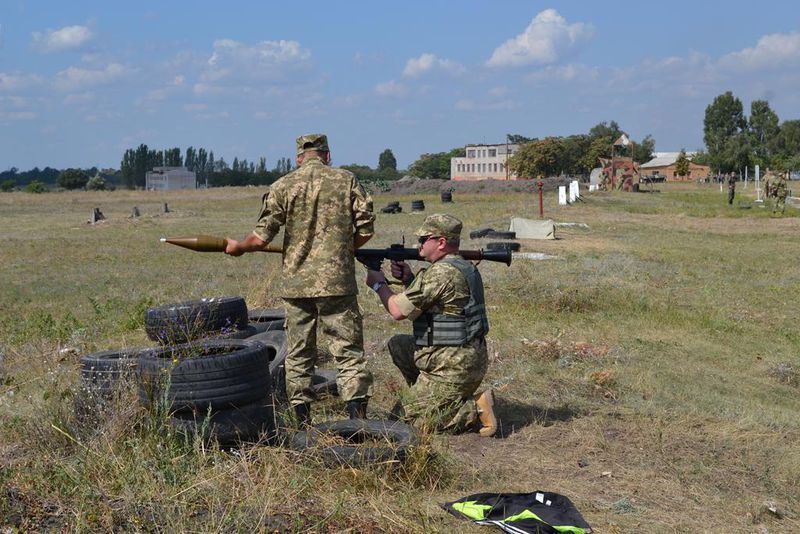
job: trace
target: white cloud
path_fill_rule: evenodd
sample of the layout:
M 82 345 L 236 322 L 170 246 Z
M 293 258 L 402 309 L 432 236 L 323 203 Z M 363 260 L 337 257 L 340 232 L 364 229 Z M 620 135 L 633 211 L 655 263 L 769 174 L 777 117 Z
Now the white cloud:
M 89 28 L 85 26 L 76 25 L 72 26 L 67 26 L 57 30 L 48 29 L 43 33 L 34 31 L 32 35 L 34 47 L 43 52 L 53 52 L 76 49 L 79 48 L 92 39 L 93 34 Z
M 507 111 L 519 108 L 520 105 L 508 99 L 496 101 L 489 100 L 487 101 L 477 101 L 470 99 L 460 99 L 455 104 L 455 109 L 462 111 Z
M 35 75 L 16 72 L 12 73 L 8 73 L 0 72 L 0 91 L 14 91 L 26 88 L 30 86 L 35 85 L 41 82 L 41 78 Z
M 407 62 L 402 75 L 408 78 L 416 78 L 426 73 L 433 72 L 442 72 L 456 75 L 465 72 L 465 68 L 458 63 L 451 60 L 436 57 L 435 55 L 428 53 L 424 53 L 417 58 L 410 58 Z
M 75 105 L 86 104 L 91 102 L 95 100 L 95 94 L 90 91 L 86 91 L 88 92 L 76 93 L 67 95 L 64 99 L 64 105 Z
M 800 33 L 795 32 L 786 34 L 769 34 L 761 37 L 755 47 L 745 49 L 725 55 L 718 61 L 721 67 L 737 71 L 748 71 L 768 69 L 800 64 Z
M 402 97 L 406 95 L 408 91 L 404 85 L 393 80 L 386 82 L 377 84 L 375 88 L 376 93 L 381 96 L 385 96 Z
M 599 68 L 586 66 L 577 64 L 571 64 L 562 66 L 553 66 L 551 65 L 531 73 L 525 77 L 528 82 L 540 82 L 559 81 L 564 82 L 581 81 L 585 82 L 594 80 L 598 78 L 600 73 Z
M 34 112 L 30 111 L 24 111 L 6 112 L 0 111 L 0 120 L 17 121 L 22 121 L 33 120 L 37 118 L 38 114 Z
M 581 23 L 568 24 L 566 20 L 554 9 L 548 9 L 538 13 L 523 33 L 507 41 L 497 48 L 487 62 L 487 66 L 494 67 L 520 66 L 532 64 L 546 64 L 555 63 L 567 53 L 591 39 L 594 31 L 591 24 Z
M 307 49 L 302 47 L 299 42 L 282 40 L 276 41 L 263 41 L 251 46 L 229 39 L 215 40 L 213 44 L 214 51 L 208 61 L 207 79 L 214 80 L 219 79 L 231 73 L 248 72 L 256 76 L 260 74 L 268 75 L 270 69 L 287 65 L 304 64 L 311 58 L 311 52 Z
M 85 87 L 112 83 L 126 76 L 130 71 L 130 69 L 118 63 L 110 63 L 106 67 L 99 69 L 87 69 L 75 67 L 71 67 L 58 73 L 56 76 L 55 85 L 57 89 L 65 91 L 77 90 Z

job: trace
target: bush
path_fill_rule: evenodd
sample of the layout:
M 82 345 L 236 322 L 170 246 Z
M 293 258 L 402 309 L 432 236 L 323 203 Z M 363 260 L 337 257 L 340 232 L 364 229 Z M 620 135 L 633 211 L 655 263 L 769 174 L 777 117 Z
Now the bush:
M 85 187 L 87 191 L 98 191 L 113 190 L 113 187 L 109 186 L 104 178 L 98 174 L 87 181 Z
M 14 190 L 15 190 L 17 184 L 16 184 L 15 180 L 11 179 L 10 179 L 3 181 L 0 185 L 0 191 L 6 192 L 10 192 Z
M 24 191 L 28 193 L 36 193 L 36 194 L 48 192 L 48 188 L 41 182 L 37 180 L 34 180 L 25 187 Z

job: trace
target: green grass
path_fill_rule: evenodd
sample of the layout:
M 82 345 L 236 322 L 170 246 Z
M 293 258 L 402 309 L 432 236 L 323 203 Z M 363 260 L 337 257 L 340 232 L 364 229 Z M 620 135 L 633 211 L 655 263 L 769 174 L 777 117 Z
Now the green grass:
M 483 532 L 443 513 L 438 504 L 478 491 L 557 491 L 570 497 L 598 532 L 751 532 L 763 527 L 779 532 L 800 531 L 799 357 L 800 223 L 797 209 L 787 208 L 786 217 L 772 218 L 769 207 L 730 208 L 716 185 L 662 184 L 654 194 L 598 193 L 570 207 L 557 207 L 555 196 L 545 194 L 545 214 L 556 221 L 585 223 L 590 228 L 558 227 L 556 241 L 522 241 L 523 249 L 557 256 L 551 261 L 515 260 L 512 266 L 482 263 L 491 324 L 488 384 L 496 388 L 504 437 L 428 436 L 406 468 L 328 469 L 281 447 L 251 447 L 233 454 L 175 434 L 139 406 L 132 389 L 108 405 L 87 404 L 78 387 L 78 355 L 93 351 L 152 344 L 143 333 L 142 315 L 148 307 L 207 296 L 243 295 L 251 307 L 279 305 L 280 261 L 275 254 L 253 254 L 240 258 L 196 253 L 158 243 L 159 236 L 207 233 L 240 238 L 250 232 L 259 208 L 261 191 L 252 187 L 164 193 L 136 192 L 0 195 L 2 283 L 0 287 L 0 350 L 6 355 L 0 373 L 0 525 L 24 531 L 300 531 Z M 430 212 L 444 210 L 464 220 L 465 232 L 487 225 L 503 231 L 512 216 L 537 218 L 539 209 L 532 194 L 460 194 L 453 204 L 441 205 L 437 195 L 377 195 L 375 205 L 422 198 Z M 384 343 L 392 333 L 409 332 L 409 324 L 392 322 L 370 290 L 358 296 L 365 316 L 366 349 L 377 381 L 370 411 L 377 415 L 391 409 L 401 377 L 392 366 Z M 379 215 L 371 248 L 411 239 L 425 212 Z M 314 407 L 316 419 L 342 417 L 342 404 L 333 399 Z M 96 205 L 109 219 L 94 226 L 84 223 Z M 783 518 L 766 511 L 765 503 L 776 503 Z M 168 202 L 173 213 L 160 214 L 161 203 Z M 127 219 L 134 204 L 143 216 Z M 485 242 L 465 240 L 464 249 Z M 750 203 L 746 190 L 736 197 Z

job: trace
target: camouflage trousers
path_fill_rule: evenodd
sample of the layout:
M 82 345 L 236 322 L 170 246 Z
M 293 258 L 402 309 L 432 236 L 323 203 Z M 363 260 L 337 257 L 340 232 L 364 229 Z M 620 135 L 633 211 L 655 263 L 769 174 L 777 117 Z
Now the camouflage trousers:
M 412 335 L 395 335 L 388 341 L 388 348 L 394 363 L 402 373 L 409 387 L 401 393 L 400 403 L 404 419 L 418 427 L 434 430 L 456 433 L 469 430 L 476 426 L 478 421 L 478 411 L 473 396 L 485 376 L 488 365 L 488 355 L 484 338 L 478 339 L 466 346 L 456 347 L 445 346 L 417 347 Z
M 778 213 L 784 214 L 785 210 L 785 203 L 787 195 L 777 195 L 774 202 L 773 213 Z
M 315 396 L 311 388 L 313 374 L 317 361 L 317 330 L 328 338 L 330 350 L 338 368 L 337 385 L 340 396 L 344 401 L 367 399 L 372 396 L 372 373 L 367 369 L 363 346 L 363 320 L 355 295 L 347 296 L 304 298 L 284 298 L 286 315 L 286 329 L 288 349 L 285 366 L 287 395 L 291 405 L 315 401 Z

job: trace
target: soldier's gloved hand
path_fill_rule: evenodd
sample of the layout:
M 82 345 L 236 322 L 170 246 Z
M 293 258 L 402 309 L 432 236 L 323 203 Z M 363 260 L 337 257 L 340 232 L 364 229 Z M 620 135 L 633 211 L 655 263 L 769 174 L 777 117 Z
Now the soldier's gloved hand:
M 391 260 L 391 273 L 393 277 L 397 279 L 402 281 L 406 285 L 412 281 L 414 276 L 412 271 L 410 267 L 405 261 L 399 260 Z

